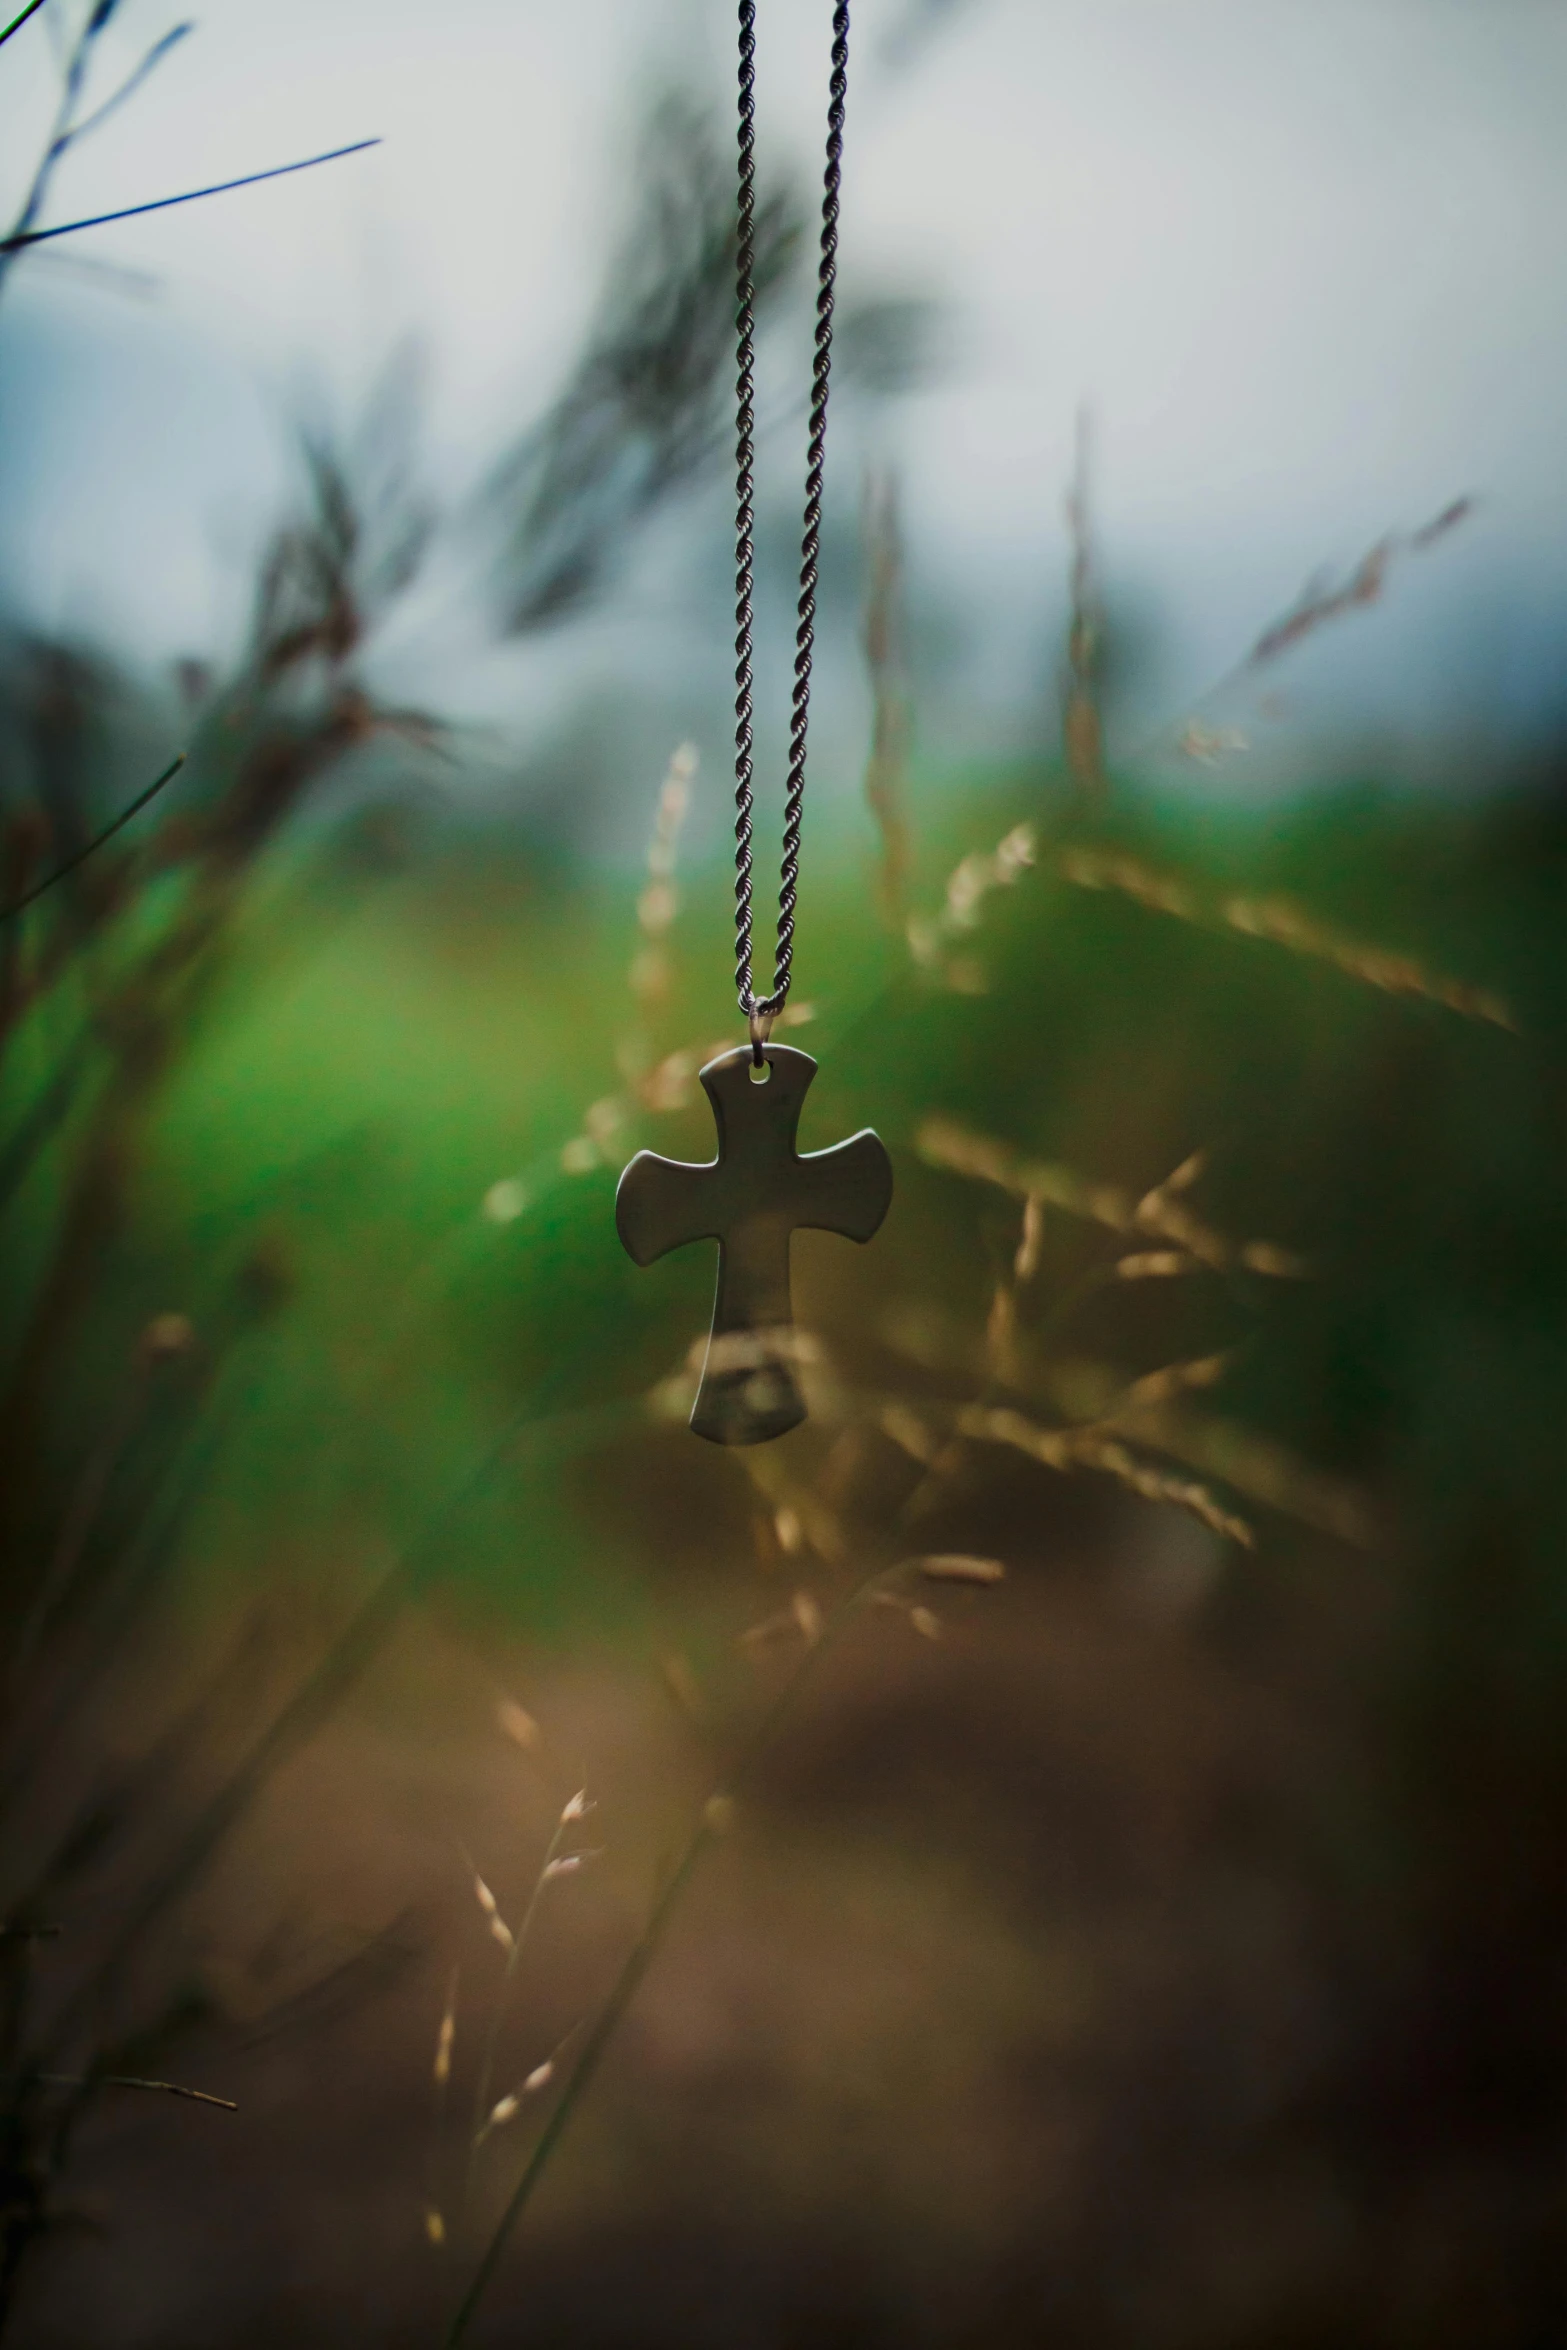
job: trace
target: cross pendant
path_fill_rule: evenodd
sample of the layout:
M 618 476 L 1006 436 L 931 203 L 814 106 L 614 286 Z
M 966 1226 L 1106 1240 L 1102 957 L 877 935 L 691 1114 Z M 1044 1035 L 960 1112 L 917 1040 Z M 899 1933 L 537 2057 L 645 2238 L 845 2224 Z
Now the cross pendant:
M 616 1195 L 616 1225 L 623 1244 L 639 1267 L 699 1238 L 719 1241 L 718 1279 L 708 1351 L 690 1425 L 699 1435 L 726 1446 L 764 1442 L 803 1421 L 807 1410 L 795 1376 L 789 1258 L 791 1233 L 801 1227 L 831 1230 L 862 1243 L 875 1234 L 891 1202 L 892 1168 L 885 1146 L 869 1128 L 831 1149 L 801 1156 L 794 1147 L 799 1114 L 817 1066 L 809 1054 L 770 1044 L 764 1048 L 765 1082 L 754 1082 L 752 1050 L 743 1046 L 717 1057 L 699 1072 L 718 1127 L 718 1158 L 705 1164 L 682 1163 L 642 1150 L 623 1171 Z

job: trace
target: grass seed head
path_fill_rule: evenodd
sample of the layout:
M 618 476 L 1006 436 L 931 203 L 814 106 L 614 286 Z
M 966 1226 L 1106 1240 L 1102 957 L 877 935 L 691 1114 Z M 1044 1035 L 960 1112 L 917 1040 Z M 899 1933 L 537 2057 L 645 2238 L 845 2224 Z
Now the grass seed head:
M 1241 1250 L 1241 1262 L 1249 1269 L 1263 1276 L 1278 1279 L 1303 1279 L 1309 1277 L 1309 1267 L 1303 1258 L 1270 1242 L 1258 1240 L 1245 1244 Z
M 496 1705 L 496 1721 L 502 1733 L 524 1752 L 533 1755 L 539 1752 L 544 1742 L 539 1724 L 520 1704 L 509 1698 L 503 1698 Z
M 520 1178 L 511 1177 L 498 1180 L 485 1192 L 480 1209 L 487 1221 L 503 1226 L 515 1221 L 523 1215 L 528 1205 L 527 1187 Z
M 563 1877 L 579 1873 L 592 1860 L 600 1856 L 599 1851 L 595 1849 L 560 1855 L 548 1862 L 543 1872 L 543 1881 L 547 1882 Z
M 447 2004 L 440 2021 L 433 2065 L 433 2079 L 436 2087 L 444 2087 L 450 2077 L 455 2034 L 456 1976 L 454 1972 Z
M 143 1361 L 150 1365 L 167 1362 L 191 1352 L 196 1343 L 196 1331 L 190 1318 L 181 1313 L 169 1312 L 154 1316 L 143 1328 L 138 1344 L 138 1350 Z
M 885 1435 L 910 1457 L 923 1466 L 929 1466 L 935 1459 L 940 1449 L 939 1440 L 915 1413 L 903 1405 L 894 1403 L 884 1406 L 878 1416 L 878 1424 Z
M 1039 1269 L 1044 1217 L 1044 1202 L 1037 1194 L 1030 1192 L 1024 1199 L 1021 1233 L 1014 1260 L 1014 1277 L 1020 1284 L 1031 1280 Z
M 801 1589 L 794 1594 L 791 1603 L 791 1612 L 794 1621 L 807 1643 L 813 1645 L 822 1635 L 823 1617 L 820 1605 L 809 1591 Z
M 918 1572 L 928 1580 L 993 1586 L 1004 1580 L 1006 1571 L 1001 1561 L 992 1558 L 959 1553 L 928 1554 L 914 1562 Z

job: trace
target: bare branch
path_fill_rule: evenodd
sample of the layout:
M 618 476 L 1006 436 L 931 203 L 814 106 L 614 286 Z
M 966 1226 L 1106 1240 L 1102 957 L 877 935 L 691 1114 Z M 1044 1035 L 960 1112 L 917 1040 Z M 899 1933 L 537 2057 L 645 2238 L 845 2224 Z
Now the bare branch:
M 29 4 L 0 32 L 0 47 L 6 42 L 27 23 L 43 4 L 43 0 L 29 0 Z
M 0 907 L 0 923 L 13 919 L 76 869 L 118 832 L 160 792 L 185 765 L 187 754 L 182 751 L 154 782 L 133 799 L 105 828 L 62 864 L 8 906 Z
M 185 2085 L 163 2080 L 117 2075 L 83 2076 L 60 2074 L 41 2074 L 34 2077 L 46 2085 L 79 2088 L 95 2086 L 116 2087 L 167 2094 L 233 2112 L 240 2110 L 236 2102 Z
M 33 245 L 99 226 L 211 197 L 312 168 L 377 146 L 383 142 L 378 135 L 305 159 L 212 185 L 42 230 L 29 230 L 0 241 L 0 254 L 12 253 Z
M 67 129 L 57 144 L 57 153 L 74 145 L 106 121 L 148 78 L 165 56 L 196 28 L 188 21 L 173 28 L 155 43 L 116 91 L 91 114 Z

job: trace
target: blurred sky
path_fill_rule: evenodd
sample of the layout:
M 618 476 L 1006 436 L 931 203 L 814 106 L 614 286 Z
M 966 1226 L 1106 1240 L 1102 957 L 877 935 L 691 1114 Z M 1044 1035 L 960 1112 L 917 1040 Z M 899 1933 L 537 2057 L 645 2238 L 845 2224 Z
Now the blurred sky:
M 935 379 L 838 431 L 836 494 L 850 505 L 867 456 L 895 458 L 907 485 L 912 597 L 947 650 L 938 735 L 1002 745 L 1046 726 L 1067 554 L 1060 515 L 1079 403 L 1092 413 L 1095 515 L 1107 595 L 1137 622 L 1147 656 L 1120 726 L 1127 743 L 1194 703 L 1322 566 L 1346 570 L 1384 531 L 1415 529 L 1464 492 L 1480 501 L 1465 528 L 1397 572 L 1386 607 L 1301 656 L 1303 727 L 1340 713 L 1410 739 L 1539 733 L 1567 716 L 1567 4 L 1539 0 L 861 0 L 855 15 L 843 256 L 844 297 L 909 292 L 948 305 Z M 709 0 L 269 0 L 208 0 L 192 38 L 59 174 L 48 217 L 66 219 L 380 133 L 385 146 L 317 173 L 75 238 L 23 261 L 0 310 L 0 596 L 48 626 L 96 632 L 148 659 L 222 651 L 243 620 L 254 544 L 286 493 L 289 404 L 304 381 L 350 396 L 410 326 L 429 340 L 432 476 L 454 493 L 542 406 L 569 362 L 629 196 L 625 166 L 650 89 L 680 84 L 729 105 L 732 11 Z M 814 177 L 825 81 L 828 0 L 761 0 L 762 136 Z M 52 86 L 50 4 L 0 56 L 0 177 L 13 204 L 43 132 Z M 644 571 L 621 615 L 556 670 L 577 691 L 598 660 L 667 677 L 680 622 Z M 178 18 L 164 0 L 126 0 L 104 52 L 105 83 Z M 502 712 L 518 677 L 471 663 L 470 702 Z M 722 679 L 722 643 L 690 658 L 701 701 Z M 718 487 L 697 511 L 723 560 L 723 498 Z M 770 455 L 784 483 L 800 461 L 791 441 Z

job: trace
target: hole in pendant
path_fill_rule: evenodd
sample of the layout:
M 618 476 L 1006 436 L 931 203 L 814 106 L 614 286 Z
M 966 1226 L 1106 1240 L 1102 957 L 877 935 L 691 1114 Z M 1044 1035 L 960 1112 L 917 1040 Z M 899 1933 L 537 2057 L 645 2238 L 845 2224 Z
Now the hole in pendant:
M 760 1066 L 751 1062 L 748 1072 L 752 1085 L 761 1085 L 769 1082 L 771 1075 L 771 1063 L 765 1060 Z

